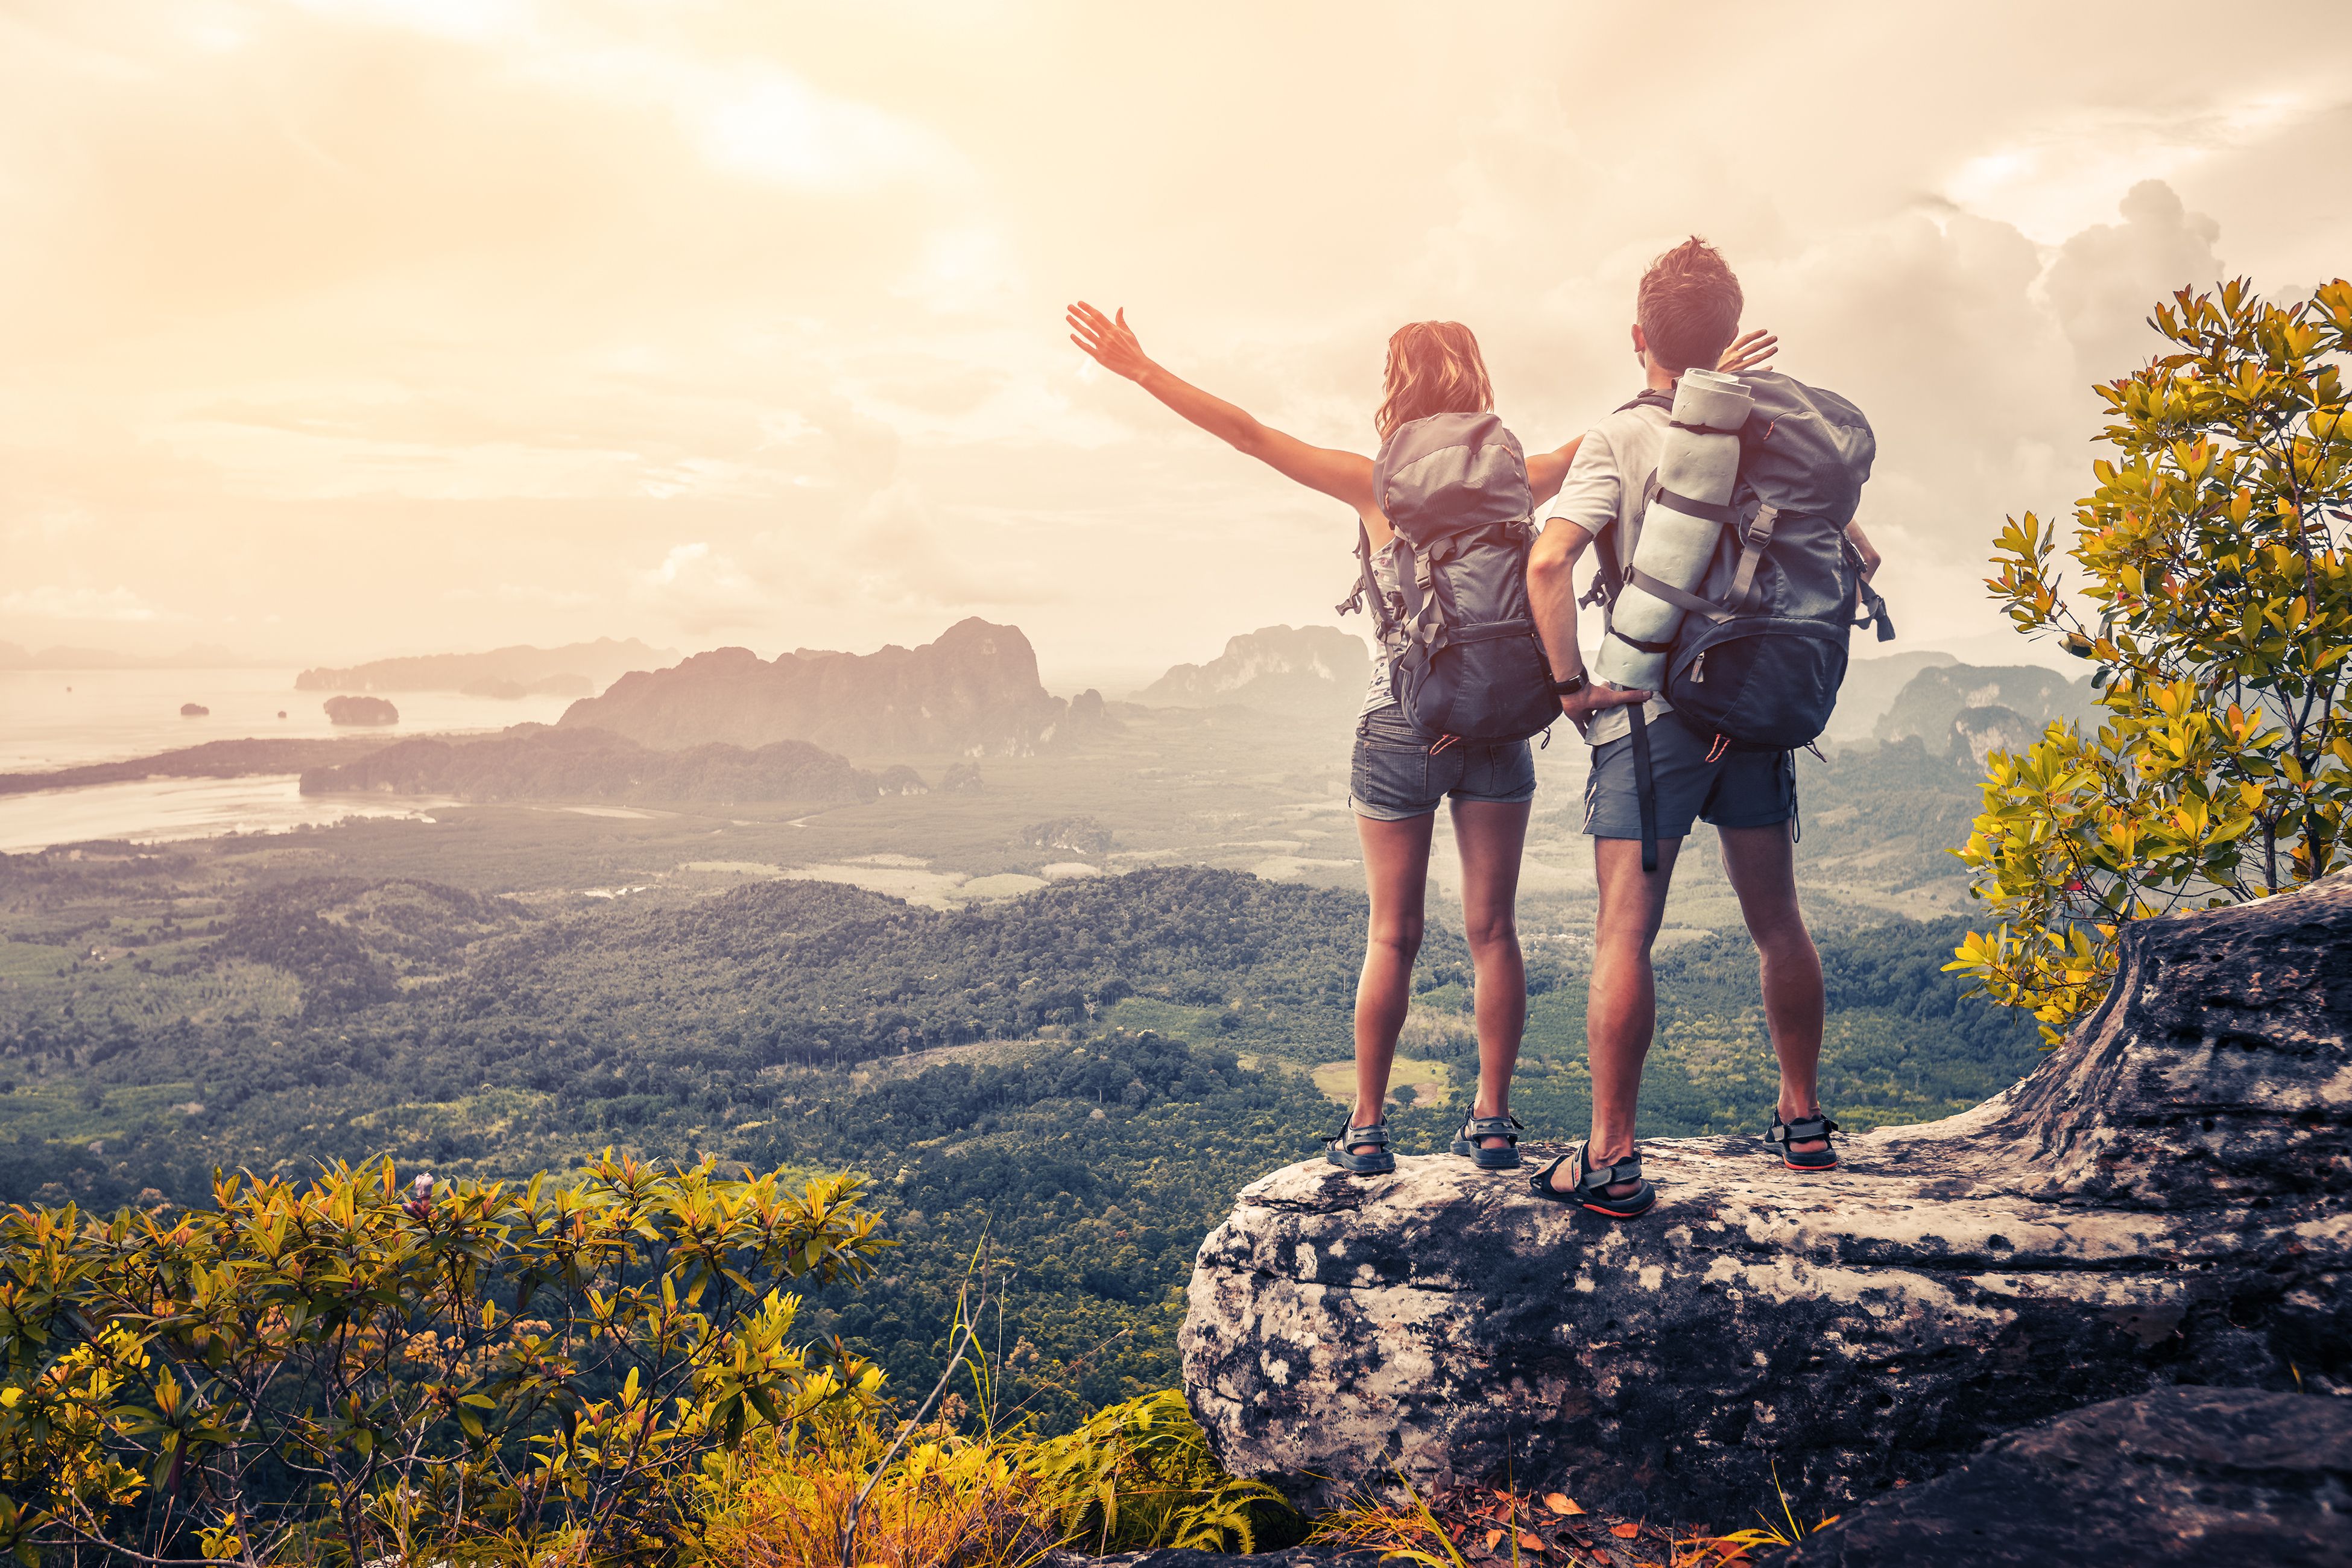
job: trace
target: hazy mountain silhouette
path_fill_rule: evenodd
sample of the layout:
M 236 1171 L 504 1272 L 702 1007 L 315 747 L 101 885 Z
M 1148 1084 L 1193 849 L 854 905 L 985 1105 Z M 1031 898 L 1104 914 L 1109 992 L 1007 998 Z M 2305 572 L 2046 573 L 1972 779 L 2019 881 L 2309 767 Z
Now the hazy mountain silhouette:
M 2038 666 L 1985 667 L 1956 664 L 1924 669 L 1913 677 L 1877 721 L 1874 732 L 1883 742 L 1918 737 L 1931 752 L 1943 752 L 1973 768 L 1980 766 L 1990 749 L 2015 751 L 2032 743 L 2053 720 L 2087 721 L 2096 713 L 2094 690 L 2086 678 L 2076 681 Z
M 430 655 L 381 659 L 349 668 L 315 668 L 303 670 L 296 679 L 297 689 L 352 692 L 459 691 L 478 695 L 518 697 L 531 694 L 577 695 L 598 690 L 630 670 L 658 668 L 677 661 L 677 650 L 655 648 L 636 639 L 606 638 L 551 648 L 515 645 L 480 653 Z
M 803 648 L 766 662 L 744 647 L 727 647 L 697 655 L 667 669 L 625 675 L 601 696 L 574 702 L 559 721 L 563 728 L 596 727 L 660 749 L 714 742 L 754 748 L 790 739 L 865 757 L 906 753 L 1022 754 L 1108 722 L 1098 694 L 1082 694 L 1075 704 L 1048 694 L 1039 681 L 1035 652 L 1021 630 L 974 617 L 949 628 L 936 641 L 911 649 L 892 644 L 866 656 Z
M 1160 706 L 1206 706 L 1233 703 L 1276 712 L 1326 713 L 1361 703 L 1370 678 L 1370 657 L 1361 638 L 1335 627 L 1275 626 L 1230 637 L 1222 655 L 1205 664 L 1179 664 L 1136 696 L 1139 701 Z
M 1888 712 L 1906 686 L 1923 669 L 1959 663 L 1953 655 L 1938 650 L 1916 650 L 1878 658 L 1854 658 L 1848 667 L 1825 737 L 1837 742 L 1872 739 L 1876 722 Z

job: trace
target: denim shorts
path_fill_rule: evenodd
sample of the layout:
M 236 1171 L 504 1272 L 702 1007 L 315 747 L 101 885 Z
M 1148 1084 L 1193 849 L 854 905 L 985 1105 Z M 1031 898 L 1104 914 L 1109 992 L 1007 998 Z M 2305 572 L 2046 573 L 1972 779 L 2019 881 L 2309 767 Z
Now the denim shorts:
M 1669 712 L 1649 721 L 1657 837 L 1663 840 L 1686 837 L 1695 820 L 1704 820 L 1719 828 L 1762 827 L 1790 823 L 1798 813 L 1793 753 L 1727 750 L 1710 759 L 1714 737 L 1701 737 Z M 1640 802 L 1630 733 L 1594 747 L 1586 785 L 1585 833 L 1595 837 L 1641 838 Z
M 1355 815 L 1374 820 L 1395 821 L 1433 814 L 1443 798 L 1524 805 L 1537 791 L 1531 750 L 1527 740 L 1507 742 L 1430 742 L 1415 730 L 1393 703 L 1363 715 L 1359 721 L 1351 763 L 1349 805 Z

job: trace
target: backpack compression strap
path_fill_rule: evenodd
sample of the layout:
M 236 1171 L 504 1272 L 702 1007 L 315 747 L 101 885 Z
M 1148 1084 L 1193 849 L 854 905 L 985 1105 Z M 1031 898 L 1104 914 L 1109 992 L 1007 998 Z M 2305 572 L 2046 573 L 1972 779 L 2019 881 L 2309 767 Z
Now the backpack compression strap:
M 1844 551 L 1857 570 L 1856 590 L 1859 608 L 1863 611 L 1853 623 L 1856 629 L 1877 626 L 1876 641 L 1893 640 L 1896 634 L 1892 625 L 1885 599 L 1870 584 L 1861 579 L 1859 574 L 1864 563 L 1859 549 L 1842 531 L 1841 539 Z
M 1606 610 L 1612 610 L 1618 586 L 1629 582 L 1685 608 L 1699 608 L 1711 619 L 1725 618 L 1721 608 L 1663 584 L 1637 568 L 1620 567 L 1613 542 L 1617 530 L 1612 526 L 1594 539 L 1600 567 L 1592 591 L 1582 603 L 1601 602 Z M 1645 874 L 1655 872 L 1658 862 L 1655 788 L 1645 703 L 1629 704 L 1630 731 L 1642 839 L 1642 868 Z M 1647 389 L 1620 407 L 1618 413 L 1639 406 L 1652 406 L 1672 411 L 1674 395 L 1655 389 Z M 1677 496 L 1670 503 L 1705 518 L 1717 509 Z M 1669 653 L 1673 644 L 1641 642 L 1615 635 L 1644 652 Z M 1645 485 L 1644 507 L 1663 492 L 1654 471 Z
M 1633 578 L 1616 554 L 1616 521 L 1592 537 L 1592 554 L 1601 570 L 1592 574 L 1592 584 L 1577 605 L 1600 605 L 1605 631 L 1611 609 L 1616 609 L 1616 597 Z M 1675 411 L 1675 395 L 1654 388 L 1646 388 L 1615 407 L 1619 415 L 1627 409 L 1665 409 L 1669 415 Z M 1641 502 L 1645 510 L 1660 492 L 1656 472 L 1651 472 Z M 1701 500 L 1689 500 L 1675 495 L 1675 503 L 1704 518 L 1711 510 Z M 1624 637 L 1646 654 L 1665 654 L 1670 644 L 1642 642 Z
M 1646 703 L 1629 704 L 1632 746 L 1642 839 L 1642 869 L 1646 874 L 1655 872 L 1658 863 L 1658 839 L 1656 821 L 1656 801 L 1651 749 L 1645 713 Z

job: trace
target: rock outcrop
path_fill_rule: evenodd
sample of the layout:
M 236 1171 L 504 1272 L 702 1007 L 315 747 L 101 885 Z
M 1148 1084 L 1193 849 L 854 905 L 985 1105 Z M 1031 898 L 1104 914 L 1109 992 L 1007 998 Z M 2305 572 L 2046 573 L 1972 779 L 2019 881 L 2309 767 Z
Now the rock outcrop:
M 326 700 L 322 706 L 331 722 L 338 726 L 386 726 L 397 723 L 399 717 L 395 705 L 380 696 L 339 695 Z
M 2111 997 L 2052 1058 L 2004 1094 L 1958 1118 L 1847 1138 L 1844 1168 L 1824 1176 L 1786 1172 L 1757 1139 L 1730 1137 L 1650 1142 L 1643 1152 L 1663 1202 L 1633 1226 L 1534 1199 L 1518 1173 L 1486 1174 L 1452 1157 L 1405 1158 L 1391 1176 L 1353 1179 L 1315 1162 L 1257 1181 L 1201 1248 L 1181 1340 L 1189 1398 L 1229 1469 L 1275 1479 L 1312 1508 L 1402 1475 L 1420 1486 L 1509 1473 L 1617 1515 L 1738 1521 L 1772 1496 L 1773 1467 L 1792 1495 L 1828 1509 L 1943 1471 L 1991 1436 L 2093 1402 L 2179 1383 L 2352 1390 L 2352 872 L 2291 896 L 2130 927 Z
M 1775 1561 L 1777 1568 L 1975 1568 L 2105 1562 L 2144 1565 L 2242 1563 L 2273 1568 L 2336 1568 L 2352 1559 L 2352 1400 L 2249 1390 L 2181 1387 L 2095 1405 L 2001 1439 L 1984 1454 L 1929 1483 L 1889 1494 L 1851 1512 Z
M 559 721 L 565 729 L 593 726 L 662 750 L 713 742 L 751 747 L 799 740 L 861 757 L 919 754 L 1028 754 L 1066 730 L 1069 705 L 1041 686 L 1034 649 L 1019 629 L 971 617 L 920 647 L 887 647 L 866 655 L 803 649 L 765 662 L 746 648 L 730 647 L 697 655 L 668 669 L 625 674 L 601 696 L 574 702 Z M 1096 726 L 1104 721 L 1098 697 L 1090 710 Z

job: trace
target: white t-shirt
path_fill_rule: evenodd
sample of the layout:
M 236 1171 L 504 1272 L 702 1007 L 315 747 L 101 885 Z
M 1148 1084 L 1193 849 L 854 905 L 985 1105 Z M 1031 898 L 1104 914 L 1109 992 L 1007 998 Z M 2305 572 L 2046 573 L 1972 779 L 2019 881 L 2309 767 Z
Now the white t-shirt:
M 1658 465 L 1664 434 L 1670 423 L 1667 410 L 1643 405 L 1612 413 L 1590 430 L 1580 443 L 1559 491 L 1546 513 L 1546 521 L 1570 521 L 1597 538 L 1613 526 L 1619 531 L 1614 544 L 1621 566 L 1631 559 L 1638 539 L 1642 498 Z M 1627 707 L 1601 710 L 1583 732 L 1587 743 L 1596 747 L 1630 733 L 1632 721 Z M 1651 720 L 1671 710 L 1663 698 L 1653 698 L 1643 708 Z

